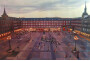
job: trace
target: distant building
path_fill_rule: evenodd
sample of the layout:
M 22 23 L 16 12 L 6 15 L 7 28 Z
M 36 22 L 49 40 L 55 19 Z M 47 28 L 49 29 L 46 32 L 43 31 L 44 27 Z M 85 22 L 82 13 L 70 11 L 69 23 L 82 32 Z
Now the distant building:
M 70 28 L 74 27 L 74 29 L 81 30 L 81 22 L 82 24 L 81 18 L 20 18 L 21 21 L 22 19 L 23 24 L 23 28 L 64 28 L 62 27 Z
M 84 13 L 82 15 L 82 32 L 84 32 L 90 34 L 90 15 L 88 15 L 86 6 L 86 2 L 85 1 L 85 6 Z

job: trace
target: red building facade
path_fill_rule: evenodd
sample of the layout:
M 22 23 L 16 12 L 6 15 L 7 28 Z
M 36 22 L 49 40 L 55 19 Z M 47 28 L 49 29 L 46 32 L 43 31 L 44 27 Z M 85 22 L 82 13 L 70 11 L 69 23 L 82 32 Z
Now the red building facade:
M 65 27 L 66 28 L 73 28 L 77 30 L 81 30 L 82 21 L 81 18 L 21 18 L 9 17 L 6 12 L 4 8 L 4 12 L 2 16 L 1 18 L 0 16 L 0 35 L 4 33 L 13 31 L 18 29 L 25 28 L 34 28 L 39 29 L 52 28 L 57 28 L 57 29 Z
M 81 30 L 81 24 L 82 22 L 80 18 L 22 18 L 19 20 L 22 20 L 23 26 L 23 28 L 63 28 L 61 27 L 72 28 L 73 27 L 78 30 Z
M 7 35 L 8 35 L 12 32 L 11 31 L 15 32 L 13 31 L 16 30 L 22 28 L 22 23 L 18 18 L 10 17 L 8 16 L 5 10 L 5 9 L 4 7 L 4 12 L 2 16 L 1 18 L 0 16 L 0 37 Z

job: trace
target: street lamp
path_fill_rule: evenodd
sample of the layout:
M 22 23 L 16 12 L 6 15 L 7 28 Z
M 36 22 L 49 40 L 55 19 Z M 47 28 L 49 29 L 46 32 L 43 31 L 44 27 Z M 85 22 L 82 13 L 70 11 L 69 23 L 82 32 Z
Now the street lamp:
M 71 35 L 72 29 L 70 29 L 70 38 L 71 40 Z
M 76 36 L 74 36 L 75 43 L 75 47 L 73 52 L 76 52 L 76 40 L 80 39 Z
M 30 31 L 30 39 L 31 37 L 32 31 Z
M 7 39 L 9 43 L 9 50 L 11 50 L 11 44 L 10 39 L 11 41 L 11 36 L 8 36 Z

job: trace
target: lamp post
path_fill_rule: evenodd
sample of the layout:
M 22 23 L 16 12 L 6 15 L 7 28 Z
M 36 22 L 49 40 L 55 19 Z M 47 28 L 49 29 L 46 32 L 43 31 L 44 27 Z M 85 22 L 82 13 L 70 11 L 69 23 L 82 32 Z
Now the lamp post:
M 7 39 L 9 43 L 9 50 L 13 49 L 11 48 L 11 44 L 10 39 L 11 41 L 11 36 L 8 36 Z
M 70 29 L 70 38 L 71 40 L 71 35 L 72 29 Z
M 73 51 L 73 52 L 76 56 L 79 60 L 79 50 L 76 50 L 76 40 L 80 39 L 76 36 L 74 36 L 75 43 L 75 47 Z
M 75 43 L 75 47 L 73 52 L 74 52 L 78 51 L 76 49 L 76 40 L 80 39 L 76 36 L 74 36 Z
M 31 37 L 32 31 L 30 31 L 30 39 Z

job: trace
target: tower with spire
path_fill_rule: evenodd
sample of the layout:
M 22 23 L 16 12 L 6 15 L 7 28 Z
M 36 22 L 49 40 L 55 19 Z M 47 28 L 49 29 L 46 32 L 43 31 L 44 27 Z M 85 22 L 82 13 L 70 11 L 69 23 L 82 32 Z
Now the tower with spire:
M 85 2 L 85 6 L 84 11 L 82 15 L 82 18 L 84 18 L 88 17 L 87 9 L 86 4 L 86 0 Z
M 3 20 L 4 19 L 8 18 L 8 16 L 6 12 L 5 8 L 4 6 L 4 11 L 2 15 Z

